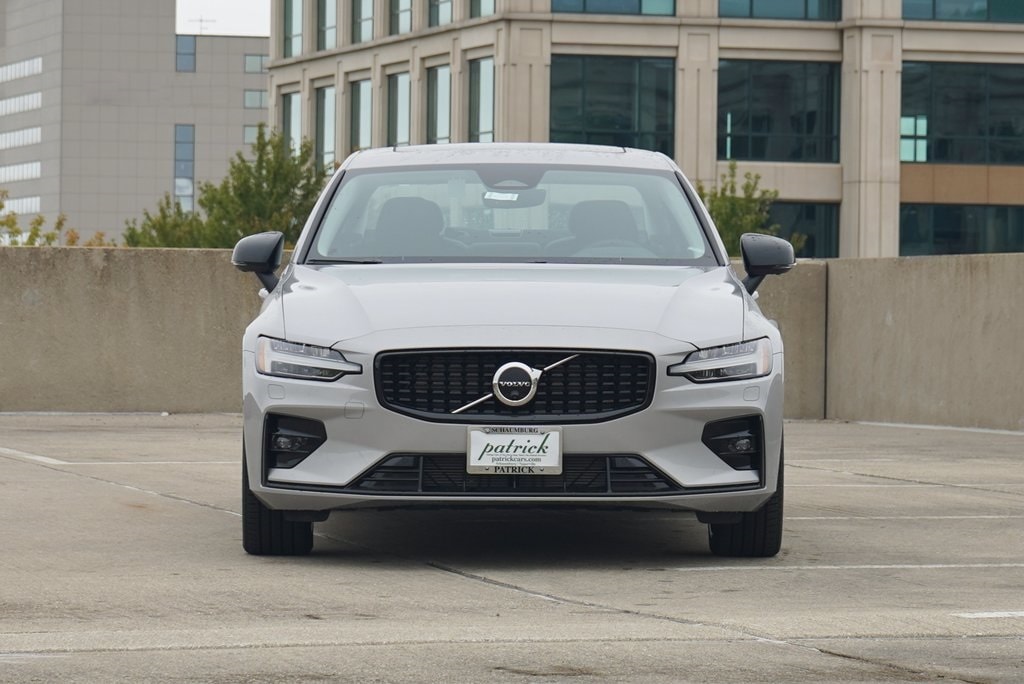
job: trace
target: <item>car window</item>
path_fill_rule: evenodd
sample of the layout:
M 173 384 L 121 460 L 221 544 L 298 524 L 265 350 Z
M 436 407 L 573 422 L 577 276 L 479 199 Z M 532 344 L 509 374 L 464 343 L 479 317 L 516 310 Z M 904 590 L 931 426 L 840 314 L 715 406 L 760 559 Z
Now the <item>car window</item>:
M 449 260 L 498 260 L 715 263 L 707 239 L 677 179 L 671 174 L 617 169 L 569 168 L 505 165 L 470 168 L 441 167 L 350 172 L 345 176 L 318 229 L 309 259 Z

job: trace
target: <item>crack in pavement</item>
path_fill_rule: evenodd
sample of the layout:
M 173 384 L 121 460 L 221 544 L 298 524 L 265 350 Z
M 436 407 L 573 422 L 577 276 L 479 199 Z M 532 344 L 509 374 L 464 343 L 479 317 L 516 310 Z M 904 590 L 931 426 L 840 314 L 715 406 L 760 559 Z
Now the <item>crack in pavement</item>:
M 324 534 L 323 537 L 367 551 L 381 555 L 387 555 L 411 562 L 420 563 L 446 573 L 452 574 L 467 580 L 504 589 L 548 601 L 616 614 L 668 622 L 691 627 L 709 627 L 737 635 L 737 640 L 761 642 L 815 653 L 857 662 L 888 671 L 895 676 L 910 677 L 917 681 L 933 681 L 937 679 L 965 684 L 984 684 L 983 681 L 968 679 L 959 676 L 937 671 L 926 672 L 894 663 L 839 652 L 799 643 L 803 639 L 777 639 L 751 630 L 712 621 L 699 621 L 572 598 L 535 590 L 509 582 L 502 581 L 433 561 L 380 550 L 372 547 L 335 536 Z
M 640 610 L 630 609 L 533 590 L 521 585 L 495 579 L 438 562 L 382 550 L 320 531 L 316 536 L 374 553 L 420 564 L 474 582 L 500 588 L 543 600 L 616 614 L 655 620 L 693 627 L 709 627 L 736 635 L 737 640 L 762 642 L 801 650 L 860 663 L 884 670 L 895 676 L 911 677 L 919 681 L 955 681 L 964 684 L 983 684 L 983 680 L 970 679 L 954 674 L 933 669 L 924 671 L 877 659 L 863 657 L 800 643 L 813 638 L 777 639 L 755 631 L 712 621 L 700 621 Z M 142 488 L 101 477 L 68 470 L 61 466 L 40 462 L 30 462 L 35 466 L 83 479 L 239 517 L 239 512 L 186 497 Z M 820 467 L 788 464 L 790 467 L 901 482 L 968 489 L 990 493 L 1015 494 L 976 486 L 929 482 L 917 479 L 859 473 Z M 215 649 L 318 646 L 314 643 L 277 645 L 257 644 L 211 647 Z M 689 641 L 685 639 L 651 639 L 646 641 Z M 599 639 L 586 641 L 634 641 L 628 638 L 610 640 Z M 159 648 L 143 648 L 142 650 L 172 650 Z M 889 635 L 888 639 L 899 639 L 903 637 Z M 577 639 L 564 641 L 568 643 L 584 641 Z M 381 645 L 392 643 L 410 643 L 404 642 L 380 642 Z M 0 453 L 0 458 L 14 459 Z M 65 652 L 57 650 L 41 652 Z
M 6 456 L 0 452 L 0 458 L 14 461 L 18 463 L 32 465 L 50 470 L 74 477 L 88 480 L 136 492 L 159 497 L 182 503 L 188 504 L 202 508 L 228 514 L 237 517 L 241 517 L 241 513 L 205 502 L 195 500 L 182 496 L 143 488 L 94 475 L 68 470 L 62 465 L 57 465 L 34 461 L 27 461 Z

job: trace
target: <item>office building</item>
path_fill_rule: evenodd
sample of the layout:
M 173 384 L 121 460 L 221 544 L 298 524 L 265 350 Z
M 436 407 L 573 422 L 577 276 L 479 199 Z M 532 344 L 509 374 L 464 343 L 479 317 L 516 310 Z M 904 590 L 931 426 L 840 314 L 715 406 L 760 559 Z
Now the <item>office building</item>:
M 86 239 L 99 230 L 116 238 L 127 219 L 140 218 L 144 209 L 154 209 L 164 193 L 172 193 L 186 210 L 194 206 L 197 182 L 223 179 L 231 157 L 255 137 L 258 124 L 267 120 L 268 38 L 176 34 L 174 0 L 4 0 L 0 5 L 0 187 L 9 193 L 5 210 L 25 214 L 43 213 L 50 225 L 59 212 Z
M 784 229 L 808 236 L 803 255 L 861 257 L 1024 250 L 1024 3 L 1014 0 L 340 0 L 272 0 L 271 120 L 293 138 L 310 137 L 325 164 L 361 147 L 463 141 L 573 141 L 633 146 L 661 151 L 674 158 L 692 179 L 711 186 L 735 159 L 740 171 L 761 174 L 761 186 L 780 192 L 772 216 Z

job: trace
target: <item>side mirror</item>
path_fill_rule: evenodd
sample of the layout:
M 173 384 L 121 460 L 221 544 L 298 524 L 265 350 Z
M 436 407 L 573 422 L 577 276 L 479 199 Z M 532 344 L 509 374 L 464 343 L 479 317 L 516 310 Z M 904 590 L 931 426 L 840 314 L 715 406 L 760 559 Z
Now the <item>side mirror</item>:
M 278 280 L 275 272 L 280 265 L 282 258 L 284 243 L 284 236 L 282 232 L 271 231 L 247 236 L 238 241 L 232 253 L 232 264 L 242 272 L 254 272 L 269 293 L 276 287 Z
M 784 239 L 764 234 L 746 233 L 741 236 L 740 243 L 742 257 L 746 274 L 743 284 L 748 293 L 752 294 L 767 275 L 783 274 L 792 269 L 795 264 L 794 250 L 791 244 Z

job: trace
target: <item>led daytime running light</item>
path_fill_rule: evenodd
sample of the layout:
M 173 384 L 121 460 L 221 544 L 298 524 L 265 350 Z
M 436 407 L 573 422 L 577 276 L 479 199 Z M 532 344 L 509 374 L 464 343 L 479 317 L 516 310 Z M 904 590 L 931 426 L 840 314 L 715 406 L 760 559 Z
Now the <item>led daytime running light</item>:
M 694 382 L 700 383 L 747 379 L 768 375 L 773 368 L 771 343 L 766 337 L 731 345 L 698 350 L 688 355 L 683 363 L 672 366 L 668 369 L 670 375 L 681 375 Z
M 332 381 L 348 374 L 357 374 L 362 372 L 362 365 L 347 361 L 341 353 L 329 348 L 292 342 L 266 337 L 260 337 L 257 344 L 256 366 L 259 373 L 272 376 L 325 381 Z

